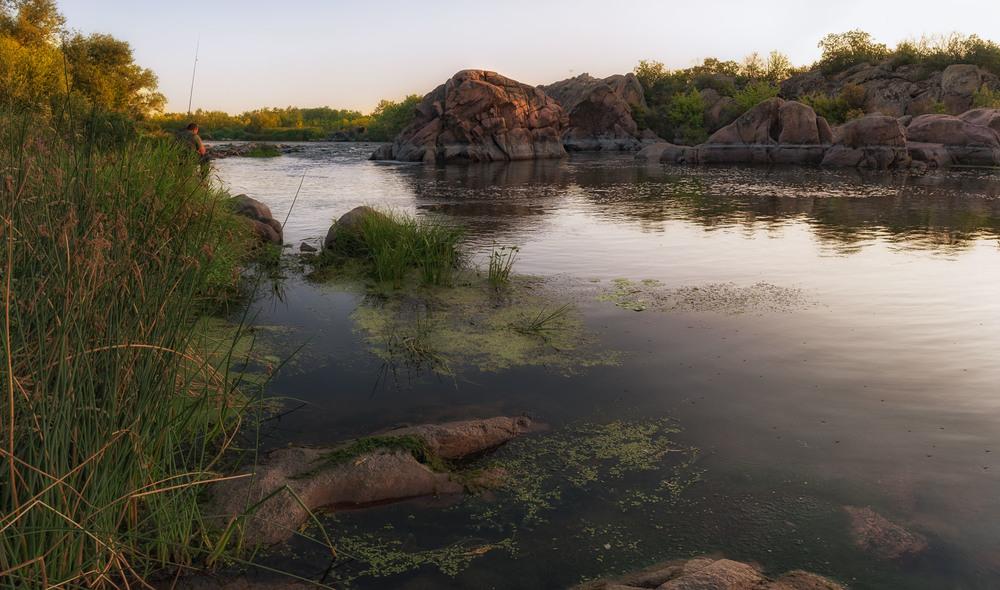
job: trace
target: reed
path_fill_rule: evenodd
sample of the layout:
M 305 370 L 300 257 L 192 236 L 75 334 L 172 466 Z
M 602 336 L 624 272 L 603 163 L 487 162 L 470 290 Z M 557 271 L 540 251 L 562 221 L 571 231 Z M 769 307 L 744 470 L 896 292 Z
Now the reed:
M 211 309 L 234 287 L 240 258 L 252 238 L 248 226 L 225 212 L 221 192 L 203 180 L 197 161 L 168 140 L 141 140 L 111 146 L 47 127 L 47 123 L 7 112 L 0 114 L 0 290 L 3 294 L 0 348 L 0 586 L 27 588 L 122 588 L 162 567 L 194 565 L 213 548 L 196 501 L 205 484 L 218 477 L 213 470 L 237 428 L 243 401 L 228 373 L 227 349 L 207 350 L 196 345 L 194 316 Z
M 488 272 L 488 280 L 492 286 L 497 287 L 507 284 L 515 261 L 520 248 L 516 246 L 499 246 L 494 241 L 489 259 Z

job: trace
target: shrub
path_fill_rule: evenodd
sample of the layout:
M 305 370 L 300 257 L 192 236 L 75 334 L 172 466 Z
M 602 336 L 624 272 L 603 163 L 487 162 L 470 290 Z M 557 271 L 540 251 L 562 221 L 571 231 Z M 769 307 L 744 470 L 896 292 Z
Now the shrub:
M 739 113 L 737 115 L 744 113 L 766 99 L 778 96 L 779 90 L 777 86 L 766 81 L 756 81 L 750 83 L 743 89 L 734 96 Z
M 979 90 L 973 92 L 973 107 L 976 108 L 983 108 L 981 107 L 1000 109 L 1000 90 L 990 90 L 984 83 Z

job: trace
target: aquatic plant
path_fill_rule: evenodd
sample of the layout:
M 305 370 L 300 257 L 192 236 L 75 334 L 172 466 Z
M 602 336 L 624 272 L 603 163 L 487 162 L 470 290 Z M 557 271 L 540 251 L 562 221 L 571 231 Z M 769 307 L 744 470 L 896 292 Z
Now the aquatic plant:
M 461 259 L 461 248 L 465 239 L 465 228 L 439 221 L 422 221 L 404 213 L 374 210 L 360 218 L 357 222 L 336 232 L 332 246 L 328 252 L 318 258 L 320 266 L 333 264 L 331 257 L 342 256 L 359 258 L 371 265 L 371 274 L 380 284 L 395 289 L 401 288 L 412 268 L 417 270 L 422 284 L 444 286 L 450 285 Z
M 0 584 L 6 587 L 112 588 L 147 576 L 159 567 L 195 564 L 213 549 L 198 506 L 198 495 L 217 475 L 214 470 L 240 422 L 240 412 L 246 403 L 229 371 L 229 349 L 198 346 L 194 316 L 210 310 L 235 287 L 240 259 L 253 240 L 249 224 L 226 213 L 221 192 L 204 181 L 197 163 L 170 140 L 142 140 L 110 147 L 94 142 L 74 143 L 74 134 L 58 135 L 39 121 L 7 112 L 0 115 L 0 261 L 3 301 L 0 364 L 4 386 L 0 406 Z
M 519 252 L 519 247 L 515 246 L 498 246 L 494 240 L 491 253 L 489 257 L 488 274 L 489 282 L 496 287 L 508 283 L 513 265 Z

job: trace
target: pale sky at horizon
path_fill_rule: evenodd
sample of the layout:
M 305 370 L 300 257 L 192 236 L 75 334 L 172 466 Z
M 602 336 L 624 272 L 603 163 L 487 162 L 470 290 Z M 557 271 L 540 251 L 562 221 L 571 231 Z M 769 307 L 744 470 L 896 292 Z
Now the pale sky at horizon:
M 884 2 L 845 0 L 836 3 L 778 0 L 766 3 L 726 0 L 710 2 L 638 2 L 515 0 L 488 2 L 447 0 L 358 2 L 333 0 L 237 1 L 56 0 L 69 29 L 85 33 L 106 33 L 131 44 L 136 63 L 155 72 L 169 112 L 187 112 L 196 47 L 199 53 L 191 109 L 220 110 L 233 114 L 264 107 L 328 107 L 370 112 L 382 98 L 399 101 L 409 94 L 424 95 L 462 69 L 488 69 L 531 85 L 547 84 L 584 73 L 599 77 L 628 73 L 644 58 L 663 62 L 670 69 L 688 68 L 707 57 L 738 61 L 755 50 L 764 58 L 772 49 L 786 54 L 795 66 L 809 65 L 821 57 L 817 44 L 824 36 L 860 28 L 891 48 L 904 39 L 958 32 L 1000 42 L 1000 1 L 941 1 L 913 0 L 896 8 Z

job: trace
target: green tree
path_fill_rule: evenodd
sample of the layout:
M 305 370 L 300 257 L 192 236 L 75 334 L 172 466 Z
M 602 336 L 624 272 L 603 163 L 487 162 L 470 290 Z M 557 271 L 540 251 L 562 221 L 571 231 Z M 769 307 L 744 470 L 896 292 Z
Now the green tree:
M 880 63 L 889 56 L 889 52 L 885 44 L 876 43 L 869 33 L 857 29 L 852 31 L 838 34 L 829 34 L 818 43 L 818 47 L 822 49 L 822 57 L 816 65 L 828 74 L 844 71 L 855 65 L 867 62 L 873 64 Z
M 65 23 L 65 18 L 57 11 L 55 0 L 5 0 L 0 3 L 0 35 L 10 36 L 23 46 L 34 48 L 54 45 L 57 41 Z
M 151 70 L 143 68 L 134 63 L 131 46 L 109 35 L 97 33 L 87 36 L 78 33 L 65 42 L 64 51 L 72 82 L 73 91 L 81 93 L 94 106 L 125 113 L 142 120 L 153 113 L 161 111 L 166 101 L 165 97 L 156 91 L 158 81 L 156 76 Z
M 663 63 L 653 60 L 642 59 L 633 71 L 643 88 L 646 95 L 646 99 L 649 100 L 651 91 L 658 82 L 671 74 L 666 68 Z
M 367 128 L 367 134 L 372 141 L 390 141 L 411 122 L 415 114 L 414 109 L 423 98 L 418 95 L 408 95 L 402 103 L 385 100 L 381 101 L 372 114 L 372 120 Z

